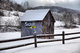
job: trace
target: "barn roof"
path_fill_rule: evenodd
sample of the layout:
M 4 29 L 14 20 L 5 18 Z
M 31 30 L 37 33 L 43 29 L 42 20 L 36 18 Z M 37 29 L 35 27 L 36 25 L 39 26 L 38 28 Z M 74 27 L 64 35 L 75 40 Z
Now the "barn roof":
M 27 10 L 21 18 L 20 21 L 40 21 L 44 19 L 46 15 L 49 11 L 51 9 L 38 9 L 36 10 Z

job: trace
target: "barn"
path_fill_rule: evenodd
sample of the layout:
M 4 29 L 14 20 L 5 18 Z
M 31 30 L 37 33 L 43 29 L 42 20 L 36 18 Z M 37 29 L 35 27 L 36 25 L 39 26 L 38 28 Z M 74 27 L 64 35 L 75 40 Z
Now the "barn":
M 54 25 L 55 21 L 54 18 L 51 13 L 50 9 L 37 9 L 35 10 L 27 10 L 24 14 L 20 19 L 21 23 L 21 35 L 22 37 L 26 36 L 30 36 L 34 34 L 35 31 L 37 35 L 38 34 L 54 34 Z

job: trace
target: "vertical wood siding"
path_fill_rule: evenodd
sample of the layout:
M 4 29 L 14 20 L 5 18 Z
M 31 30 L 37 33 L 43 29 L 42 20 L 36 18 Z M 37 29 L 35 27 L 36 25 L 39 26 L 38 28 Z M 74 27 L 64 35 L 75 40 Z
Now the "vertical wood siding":
M 54 32 L 54 22 L 53 15 L 52 17 L 50 10 L 49 12 L 46 16 L 43 21 L 43 34 L 53 34 Z

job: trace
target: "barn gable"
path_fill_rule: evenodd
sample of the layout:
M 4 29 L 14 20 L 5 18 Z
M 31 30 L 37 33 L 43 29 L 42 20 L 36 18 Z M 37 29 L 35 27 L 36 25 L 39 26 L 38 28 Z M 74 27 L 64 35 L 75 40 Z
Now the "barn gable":
M 43 20 L 43 22 L 46 18 L 47 16 L 47 20 L 51 19 L 51 21 L 55 22 L 55 20 L 50 10 L 49 10 L 45 16 Z M 48 16 L 49 16 L 49 17 L 48 18 Z

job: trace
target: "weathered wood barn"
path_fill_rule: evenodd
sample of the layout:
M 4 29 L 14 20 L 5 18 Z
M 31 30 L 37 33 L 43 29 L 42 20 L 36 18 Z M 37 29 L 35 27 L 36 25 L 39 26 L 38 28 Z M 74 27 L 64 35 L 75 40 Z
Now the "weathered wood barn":
M 33 34 L 35 30 L 37 34 L 53 34 L 54 32 L 54 22 L 55 22 L 54 18 L 51 13 L 50 9 L 38 9 L 36 10 L 27 10 L 21 18 L 20 20 L 21 22 L 21 32 L 22 30 L 21 35 L 22 37 L 27 36 L 33 35 Z M 31 26 L 32 26 L 32 27 L 31 28 Z

